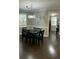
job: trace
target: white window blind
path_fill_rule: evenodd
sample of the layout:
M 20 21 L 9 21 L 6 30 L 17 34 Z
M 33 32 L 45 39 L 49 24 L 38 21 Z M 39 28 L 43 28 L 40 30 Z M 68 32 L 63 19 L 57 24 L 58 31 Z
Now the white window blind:
M 51 25 L 57 25 L 57 17 L 56 16 L 52 16 L 51 19 Z
M 27 15 L 25 14 L 19 14 L 19 26 L 23 27 L 26 26 L 27 26 Z

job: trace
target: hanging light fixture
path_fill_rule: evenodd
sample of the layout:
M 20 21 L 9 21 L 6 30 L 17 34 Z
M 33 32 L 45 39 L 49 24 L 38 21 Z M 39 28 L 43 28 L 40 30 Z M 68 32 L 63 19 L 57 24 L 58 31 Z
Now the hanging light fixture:
M 35 17 L 35 15 L 28 15 L 29 20 L 30 19 L 34 19 Z
M 31 1 L 27 1 L 26 4 L 26 9 L 32 10 L 32 2 Z
M 56 16 L 58 14 L 56 13 L 52 13 L 51 16 Z

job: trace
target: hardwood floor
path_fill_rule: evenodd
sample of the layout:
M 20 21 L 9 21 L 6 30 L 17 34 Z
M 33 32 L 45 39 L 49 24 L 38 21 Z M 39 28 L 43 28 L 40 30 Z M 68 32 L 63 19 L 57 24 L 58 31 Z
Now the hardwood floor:
M 44 43 L 42 44 L 34 44 L 23 42 L 20 40 L 20 45 L 19 49 L 20 53 L 20 59 L 60 59 L 60 40 L 58 39 L 56 39 L 56 35 L 55 32 L 51 32 L 49 38 L 44 38 Z

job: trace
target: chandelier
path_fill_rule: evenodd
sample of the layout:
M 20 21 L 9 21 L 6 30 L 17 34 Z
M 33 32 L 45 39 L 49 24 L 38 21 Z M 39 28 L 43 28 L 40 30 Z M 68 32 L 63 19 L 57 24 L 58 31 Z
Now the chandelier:
M 26 9 L 31 10 L 32 10 L 32 2 L 31 1 L 27 1 L 26 4 Z

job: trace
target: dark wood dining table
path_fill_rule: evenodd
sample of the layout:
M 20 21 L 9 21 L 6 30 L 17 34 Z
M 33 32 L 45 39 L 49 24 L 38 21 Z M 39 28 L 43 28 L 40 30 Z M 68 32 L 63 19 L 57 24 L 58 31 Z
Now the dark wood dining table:
M 37 33 L 41 31 L 41 29 L 27 29 L 27 28 L 23 28 L 25 33 L 27 33 L 29 37 L 30 36 L 31 37 L 32 36 L 33 37 Z M 28 33 L 27 32 L 28 32 Z
M 39 32 L 39 30 L 29 30 L 30 33 L 35 33 Z
M 25 33 L 21 35 L 25 35 L 24 36 L 28 42 L 28 39 L 33 42 L 35 42 L 35 41 L 40 39 L 43 40 L 42 38 L 44 38 L 40 35 L 42 35 L 41 32 L 43 30 L 39 29 L 30 29 L 24 28 L 22 31 L 22 33 Z

